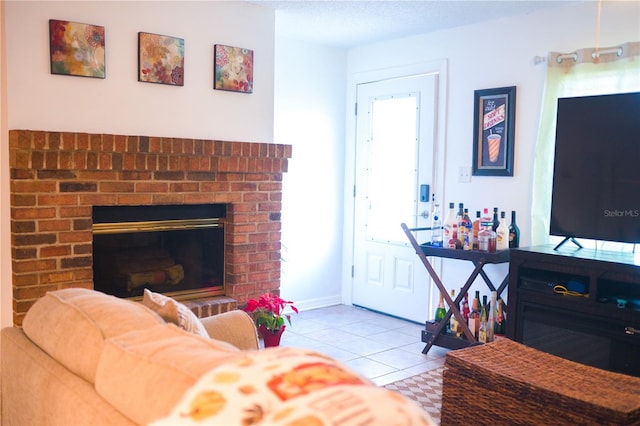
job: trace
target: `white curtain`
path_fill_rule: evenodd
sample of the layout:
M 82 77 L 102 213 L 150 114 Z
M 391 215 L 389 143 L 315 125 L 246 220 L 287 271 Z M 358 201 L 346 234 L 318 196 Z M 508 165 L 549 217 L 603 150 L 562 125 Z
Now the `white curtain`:
M 560 243 L 560 238 L 549 235 L 550 210 L 553 173 L 557 104 L 557 99 L 563 97 L 583 96 L 640 91 L 640 42 L 630 42 L 610 48 L 585 48 L 569 54 L 550 52 L 547 58 L 547 71 L 534 162 L 531 229 L 532 245 L 555 244 Z M 581 244 L 599 249 L 631 251 L 634 247 L 630 244 L 614 243 L 580 239 Z

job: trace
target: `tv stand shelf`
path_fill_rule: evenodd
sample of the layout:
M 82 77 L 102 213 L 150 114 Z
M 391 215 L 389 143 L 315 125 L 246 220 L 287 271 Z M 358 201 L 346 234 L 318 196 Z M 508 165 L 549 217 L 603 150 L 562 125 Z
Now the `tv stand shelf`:
M 506 336 L 511 339 L 559 356 L 589 365 L 613 371 L 640 376 L 640 286 L 640 258 L 632 254 L 592 250 L 567 246 L 557 249 L 550 245 L 528 248 L 512 249 L 510 255 L 508 309 Z

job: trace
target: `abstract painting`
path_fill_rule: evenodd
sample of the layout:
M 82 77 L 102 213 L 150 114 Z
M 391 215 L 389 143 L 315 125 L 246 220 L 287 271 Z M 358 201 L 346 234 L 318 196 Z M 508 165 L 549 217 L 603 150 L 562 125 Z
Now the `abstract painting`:
M 138 57 L 138 81 L 179 86 L 184 86 L 184 39 L 173 37 L 147 33 L 139 32 Z
M 253 89 L 253 50 L 243 48 L 220 45 L 214 45 L 215 66 L 214 67 L 214 89 L 247 93 L 252 93 Z
M 50 39 L 50 60 L 51 74 L 55 74 L 102 78 L 106 77 L 105 64 L 105 31 L 103 26 L 86 24 L 61 20 L 49 19 Z

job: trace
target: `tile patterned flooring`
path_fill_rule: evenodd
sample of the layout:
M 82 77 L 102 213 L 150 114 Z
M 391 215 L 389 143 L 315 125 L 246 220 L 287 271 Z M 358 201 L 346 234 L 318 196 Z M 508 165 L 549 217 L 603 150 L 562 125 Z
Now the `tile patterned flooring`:
M 357 307 L 342 305 L 303 311 L 291 317 L 292 325 L 288 325 L 281 341 L 281 346 L 300 347 L 315 350 L 330 356 L 370 379 L 376 384 L 381 386 L 440 367 L 444 362 L 444 356 L 448 350 L 433 345 L 428 354 L 421 354 L 425 345 L 421 340 L 421 331 L 424 326 Z

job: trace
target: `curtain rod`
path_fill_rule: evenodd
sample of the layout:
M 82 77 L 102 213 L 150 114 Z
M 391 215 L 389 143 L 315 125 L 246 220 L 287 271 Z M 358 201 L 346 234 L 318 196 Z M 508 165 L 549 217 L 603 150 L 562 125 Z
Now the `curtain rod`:
M 590 55 L 594 59 L 598 58 L 602 55 L 615 54 L 618 56 L 622 56 L 623 50 L 624 49 L 620 46 L 616 47 L 600 50 L 596 50 Z M 577 62 L 578 56 L 578 52 L 573 52 L 571 53 L 558 55 L 556 58 L 556 63 L 562 63 L 563 60 L 568 59 L 572 59 Z M 538 56 L 534 56 L 533 61 L 536 65 L 546 61 L 548 59 L 546 57 Z

